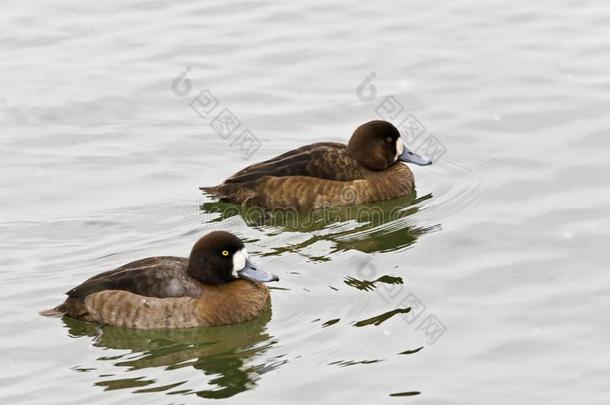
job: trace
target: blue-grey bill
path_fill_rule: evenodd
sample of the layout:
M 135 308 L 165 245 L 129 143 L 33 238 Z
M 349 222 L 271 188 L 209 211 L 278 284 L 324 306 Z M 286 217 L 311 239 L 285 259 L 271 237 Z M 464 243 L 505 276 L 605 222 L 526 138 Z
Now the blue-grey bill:
M 416 164 L 417 165 L 424 166 L 432 164 L 431 160 L 412 151 L 405 145 L 403 152 L 399 157 L 399 161 Z
M 279 277 L 273 274 L 258 268 L 248 259 L 246 259 L 246 263 L 244 268 L 236 273 L 240 276 L 238 277 L 265 283 L 266 282 L 279 281 Z

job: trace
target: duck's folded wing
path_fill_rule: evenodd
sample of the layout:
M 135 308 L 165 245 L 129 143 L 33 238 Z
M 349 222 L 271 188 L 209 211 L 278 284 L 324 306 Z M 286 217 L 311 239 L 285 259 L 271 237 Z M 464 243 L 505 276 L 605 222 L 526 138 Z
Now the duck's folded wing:
M 346 148 L 344 144 L 324 142 L 307 145 L 288 152 L 269 160 L 249 166 L 227 179 L 225 183 L 242 183 L 251 182 L 266 176 L 282 177 L 287 176 L 305 176 L 333 180 L 350 180 L 360 177 L 360 170 L 355 163 L 346 153 Z
M 106 290 L 124 290 L 143 296 L 160 298 L 189 296 L 196 297 L 200 294 L 198 285 L 186 274 L 186 268 L 189 259 L 176 257 L 154 257 L 136 261 L 107 272 L 101 273 L 89 279 L 66 293 L 71 298 L 83 298 L 94 293 Z

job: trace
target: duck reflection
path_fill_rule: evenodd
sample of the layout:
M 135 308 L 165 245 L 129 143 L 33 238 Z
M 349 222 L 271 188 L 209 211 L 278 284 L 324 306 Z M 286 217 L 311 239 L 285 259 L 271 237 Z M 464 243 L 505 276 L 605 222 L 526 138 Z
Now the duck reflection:
M 256 360 L 261 360 L 262 354 L 278 343 L 265 331 L 272 314 L 268 313 L 258 319 L 240 324 L 217 327 L 159 330 L 142 330 L 107 326 L 101 327 L 95 324 L 64 317 L 63 321 L 72 337 L 92 336 L 94 345 L 98 347 L 122 350 L 127 350 L 126 353 L 98 358 L 98 361 L 110 361 L 117 367 L 125 368 L 129 371 L 162 368 L 170 376 L 170 371 L 187 367 L 191 367 L 202 372 L 203 382 L 216 388 L 201 390 L 177 388 L 188 382 L 191 385 L 200 385 L 196 379 L 191 378 L 187 381 L 180 381 L 160 386 L 154 386 L 156 379 L 145 377 L 112 379 L 110 375 L 95 383 L 107 390 L 124 389 L 134 389 L 133 393 L 152 392 L 163 392 L 169 394 L 194 394 L 206 398 L 227 398 L 253 388 L 264 373 L 281 366 L 284 362 L 276 358 L 256 364 Z
M 279 255 L 288 251 L 302 253 L 302 249 L 319 241 L 331 241 L 333 247 L 330 253 L 349 250 L 358 250 L 366 253 L 395 251 L 412 245 L 421 235 L 434 230 L 438 226 L 420 227 L 413 224 L 409 217 L 420 210 L 418 204 L 432 198 L 431 193 L 419 198 L 408 197 L 372 204 L 303 211 L 286 209 L 278 210 L 268 210 L 258 207 L 245 208 L 237 205 L 219 202 L 204 203 L 200 208 L 203 222 L 219 222 L 235 216 L 241 216 L 247 225 L 269 231 L 272 235 L 279 229 L 283 232 L 293 232 L 308 233 L 312 235 L 309 239 L 286 247 L 278 248 L 262 255 Z M 314 260 L 328 260 L 328 257 L 309 257 Z

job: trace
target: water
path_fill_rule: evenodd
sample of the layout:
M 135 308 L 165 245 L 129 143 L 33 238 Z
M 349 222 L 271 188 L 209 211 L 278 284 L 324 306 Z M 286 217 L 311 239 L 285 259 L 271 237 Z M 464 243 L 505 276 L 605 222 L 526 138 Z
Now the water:
M 610 274 L 605 271 L 610 224 L 608 143 L 610 6 L 601 1 L 474 2 L 470 1 L 393 3 L 311 2 L 300 4 L 261 1 L 233 3 L 119 1 L 88 5 L 60 1 L 36 5 L 23 2 L 4 7 L 0 21 L 0 88 L 1 241 L 0 402 L 7 404 L 73 403 L 196 404 L 207 398 L 226 398 L 230 404 L 271 402 L 472 404 L 555 403 L 603 404 L 609 401 Z M 218 205 L 199 194 L 197 186 L 214 184 L 248 164 L 313 141 L 345 141 L 358 124 L 377 117 L 381 101 L 392 94 L 404 109 L 395 124 L 411 113 L 426 129 L 419 141 L 433 134 L 444 152 L 431 167 L 415 167 L 419 200 L 391 202 L 381 208 L 382 217 L 368 216 L 365 211 L 340 211 L 305 223 L 238 212 L 218 214 Z M 142 332 L 39 317 L 37 311 L 60 303 L 63 292 L 93 274 L 138 258 L 154 255 L 186 255 L 195 240 L 212 229 L 229 229 L 246 240 L 258 263 L 282 277 L 272 290 L 273 314 L 248 324 L 208 330 Z M 262 145 L 246 160 L 235 135 L 223 140 L 189 105 L 204 88 L 237 117 Z M 190 93 L 181 80 L 172 92 L 171 82 L 189 67 Z

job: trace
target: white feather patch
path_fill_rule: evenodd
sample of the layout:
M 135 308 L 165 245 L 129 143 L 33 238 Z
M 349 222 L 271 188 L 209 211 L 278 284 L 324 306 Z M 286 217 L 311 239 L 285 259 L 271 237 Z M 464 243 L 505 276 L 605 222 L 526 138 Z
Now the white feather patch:
M 397 153 L 395 159 L 395 161 L 398 160 L 399 156 L 404 152 L 404 144 L 401 136 L 399 136 L 396 141 L 396 147 Z
M 244 248 L 234 253 L 233 258 L 232 257 L 233 263 L 233 273 L 236 274 L 236 273 L 244 268 L 246 263 L 246 259 L 248 258 L 248 254 L 246 249 L 244 246 Z

